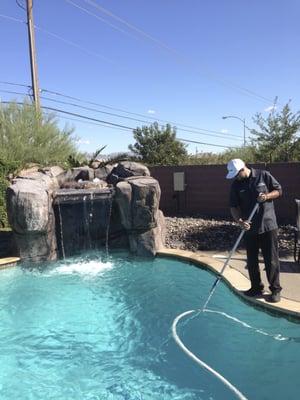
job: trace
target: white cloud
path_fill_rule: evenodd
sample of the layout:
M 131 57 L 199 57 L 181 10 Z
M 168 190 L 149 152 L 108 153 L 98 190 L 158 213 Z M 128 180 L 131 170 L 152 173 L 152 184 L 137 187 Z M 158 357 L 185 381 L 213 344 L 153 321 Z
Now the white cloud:
M 228 133 L 229 132 L 228 129 L 221 129 L 221 132 L 224 133 Z
M 264 109 L 265 112 L 271 112 L 275 110 L 276 110 L 277 106 L 276 108 L 276 105 L 271 105 L 273 106 L 270 106 Z
M 156 111 L 152 109 L 150 109 L 146 112 L 148 112 L 148 114 L 156 114 Z
M 78 142 L 76 143 L 81 144 L 88 144 L 86 145 L 90 144 L 90 140 L 86 140 L 80 139 L 76 141 Z

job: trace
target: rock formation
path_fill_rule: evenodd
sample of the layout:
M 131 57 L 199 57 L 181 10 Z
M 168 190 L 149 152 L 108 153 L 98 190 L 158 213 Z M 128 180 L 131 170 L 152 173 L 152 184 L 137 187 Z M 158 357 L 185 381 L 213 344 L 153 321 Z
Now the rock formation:
M 117 247 L 128 247 L 132 253 L 141 256 L 152 256 L 164 245 L 165 229 L 163 213 L 159 210 L 160 190 L 158 182 L 150 176 L 149 169 L 140 163 L 130 162 L 122 162 L 114 166 L 101 167 L 94 163 L 95 168 L 85 167 L 73 168 L 65 172 L 61 167 L 41 168 L 36 167 L 23 171 L 12 180 L 7 192 L 7 206 L 9 220 L 14 233 L 19 254 L 22 259 L 29 261 L 52 260 L 64 255 L 72 255 L 77 251 L 104 246 L 108 237 L 110 246 Z

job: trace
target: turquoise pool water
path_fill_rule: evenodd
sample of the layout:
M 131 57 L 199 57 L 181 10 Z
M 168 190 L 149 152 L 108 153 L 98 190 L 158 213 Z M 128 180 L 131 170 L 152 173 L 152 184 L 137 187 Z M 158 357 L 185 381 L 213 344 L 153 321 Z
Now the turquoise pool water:
M 196 308 L 204 303 L 215 277 L 206 271 L 184 262 L 163 258 L 148 261 L 135 259 L 124 253 L 114 253 L 107 262 L 101 262 L 101 253 L 91 253 L 87 255 L 41 266 L 37 269 L 17 268 L 1 271 L 0 278 L 0 400 L 86 400 L 191 400 L 234 399 L 233 394 L 213 376 L 199 367 L 178 348 L 171 335 L 172 320 L 183 311 Z M 300 343 L 299 325 L 283 318 L 275 317 L 245 304 L 224 285 L 220 284 L 209 305 L 210 309 L 223 312 L 248 324 L 247 326 L 216 313 L 203 313 L 183 326 L 179 324 L 178 331 L 185 344 L 200 358 L 223 375 L 250 399 L 299 399 Z

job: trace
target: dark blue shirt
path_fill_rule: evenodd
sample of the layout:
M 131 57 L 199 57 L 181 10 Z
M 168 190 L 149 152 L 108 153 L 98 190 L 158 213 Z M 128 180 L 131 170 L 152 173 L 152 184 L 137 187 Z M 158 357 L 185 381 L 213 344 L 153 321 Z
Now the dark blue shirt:
M 230 207 L 239 207 L 241 211 L 241 217 L 245 220 L 248 218 L 256 203 L 259 193 L 268 193 L 274 190 L 282 191 L 281 185 L 279 183 L 268 171 L 262 170 L 251 169 L 251 172 L 248 178 L 241 180 L 235 179 L 232 184 L 230 192 Z M 249 233 L 258 233 L 258 234 L 273 230 L 278 228 L 273 201 L 268 199 L 266 202 L 260 203 L 257 211 L 252 220 L 251 228 Z

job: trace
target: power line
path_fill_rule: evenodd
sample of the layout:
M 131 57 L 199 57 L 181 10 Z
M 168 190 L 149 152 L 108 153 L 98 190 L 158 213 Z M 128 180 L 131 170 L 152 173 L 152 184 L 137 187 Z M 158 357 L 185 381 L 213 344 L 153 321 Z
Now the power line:
M 91 5 L 95 8 L 128 27 L 129 29 L 133 30 L 139 34 L 155 43 L 165 50 L 166 50 L 176 56 L 182 62 L 194 65 L 195 64 L 185 57 L 180 53 L 163 42 L 161 40 L 157 39 L 129 22 L 113 13 L 107 9 L 101 6 L 96 2 L 92 0 L 82 0 Z M 253 96 L 268 103 L 273 101 L 253 91 L 229 81 L 214 77 L 214 74 L 205 72 L 208 74 L 208 78 L 216 81 L 224 85 L 228 85 L 240 91 L 244 92 L 244 94 Z M 89 13 L 97 17 L 97 14 Z M 71 0 L 65 0 L 69 2 Z
M 131 115 L 133 115 L 149 119 L 156 121 L 165 123 L 177 126 L 177 127 L 181 126 L 181 127 L 193 129 L 197 130 L 202 131 L 224 135 L 224 133 L 223 132 L 207 129 L 184 124 L 177 122 L 157 118 L 138 113 L 132 112 L 122 109 L 109 106 L 89 101 L 57 92 L 44 89 L 42 89 L 42 92 L 45 92 L 66 98 L 74 100 L 78 102 L 94 105 L 108 109 L 125 113 Z M 226 133 L 226 136 L 238 137 L 242 137 L 243 136 L 231 134 L 227 135 Z
M 179 57 L 181 61 L 185 64 L 194 65 L 192 62 L 184 57 L 179 53 L 162 42 L 154 38 L 150 35 L 124 20 L 90 0 L 83 0 L 87 1 L 95 7 L 100 9 L 107 14 L 116 19 L 123 22 L 125 24 L 149 39 L 155 42 Z M 37 25 L 34 25 L 34 27 L 44 33 L 64 42 L 65 43 L 79 49 L 87 54 L 100 58 L 115 65 L 115 62 L 95 52 L 89 50 L 77 44 Z M 249 96 L 258 98 L 266 102 L 273 102 L 269 98 L 262 96 L 258 94 L 253 91 L 228 81 L 213 77 L 214 75 L 210 73 L 206 73 L 209 79 L 211 79 L 221 83 L 224 85 L 230 86 L 240 91 Z M 124 31 L 118 27 L 117 27 L 93 13 L 75 4 L 69 0 L 65 0 L 70 4 L 84 11 L 98 19 L 114 28 L 128 35 L 128 32 Z M 1 14 L 0 13 L 0 17 L 12 20 L 18 22 L 25 23 L 24 21 L 16 18 Z M 200 70 L 201 74 L 204 73 Z
M 20 84 L 21 83 L 16 83 L 5 81 L 0 81 L 0 84 L 4 84 L 8 85 L 15 86 L 25 87 L 30 89 L 31 87 L 30 85 Z
M 96 14 L 91 12 L 83 7 L 80 6 L 70 0 L 64 0 L 68 3 L 74 7 L 75 7 L 88 14 L 89 15 L 93 16 L 102 22 L 103 22 L 108 25 L 124 34 L 128 35 L 128 36 L 136 38 L 135 36 L 111 23 L 103 18 Z
M 85 116 L 81 114 L 75 113 L 69 111 L 63 110 L 56 108 L 46 106 L 42 106 L 43 109 L 49 110 L 73 116 L 83 118 L 87 120 L 92 120 L 90 121 L 98 122 L 109 125 L 126 129 L 131 131 L 135 129 L 134 127 L 129 127 L 124 125 L 118 124 L 103 120 L 101 120 L 91 117 Z M 1 101 L 1 103 L 5 104 L 9 104 L 11 102 L 7 101 Z M 19 105 L 23 105 L 23 103 L 19 102 L 14 102 Z
M 24 93 L 13 91 L 0 89 L 0 91 L 1 93 L 12 94 L 20 96 L 20 95 L 26 97 L 24 98 L 28 97 L 31 98 L 31 95 Z M 1 99 L 0 101 L 1 103 Z
M 119 112 L 125 113 L 129 115 L 139 116 L 140 117 L 149 119 L 155 121 L 169 124 L 177 127 L 181 127 L 193 129 L 198 131 L 202 131 L 211 133 L 215 133 L 219 135 L 223 135 L 227 137 L 230 136 L 236 138 L 242 138 L 241 135 L 230 134 L 226 134 L 222 132 L 193 126 L 181 123 L 168 120 L 161 119 L 134 112 L 102 104 L 86 100 L 76 97 L 61 93 L 62 92 L 53 91 L 46 89 L 42 88 L 41 91 L 47 93 L 51 94 L 65 98 L 77 101 L 77 102 L 82 103 L 89 104 Z M 31 88 L 30 86 L 9 82 L 4 81 L 0 81 L 0 83 L 16 86 L 22 86 Z M 151 123 L 148 120 L 147 123 Z
M 17 18 L 2 14 L 0 14 L 0 18 L 1 17 L 5 19 L 11 20 L 15 22 L 19 22 L 25 24 L 27 23 L 23 20 Z
M 57 103 L 71 106 L 89 111 L 97 112 L 102 114 L 109 115 L 115 117 L 127 119 L 132 121 L 139 122 L 147 124 L 152 123 L 146 120 L 142 120 L 113 113 L 103 111 L 88 107 L 81 106 L 73 103 L 57 100 L 49 98 L 50 97 L 41 96 L 41 98 L 48 101 L 52 101 Z M 225 136 L 218 135 L 214 134 L 195 131 L 179 128 L 179 130 L 190 133 L 202 135 L 207 136 L 211 136 L 220 138 L 224 139 L 229 136 L 233 136 L 233 140 L 239 140 L 237 137 L 229 134 L 229 135 L 224 134 Z
M 232 146 L 224 146 L 215 144 L 199 142 L 200 141 L 194 141 L 181 138 L 176 138 L 181 141 L 190 143 L 201 144 L 208 145 L 216 147 L 227 148 L 232 149 Z
M 108 121 L 101 120 L 80 114 L 67 111 L 56 108 L 45 106 L 40 107 L 44 109 L 60 113 L 77 117 L 81 118 L 95 122 L 99 122 L 108 125 L 122 128 L 126 130 L 134 131 L 136 129 L 135 128 L 110 122 Z M 232 146 L 228 146 L 218 145 L 212 143 L 208 143 L 196 141 L 192 141 L 187 139 L 182 138 L 178 138 L 176 139 L 185 142 L 199 144 L 218 147 L 225 148 L 232 148 Z M 2 101 L 1 103 L 5 104 L 9 104 L 12 102 L 6 101 Z M 23 103 L 17 102 L 16 103 L 16 104 L 21 105 L 23 105 Z
M 94 56 L 110 63 L 115 65 L 115 62 L 108 58 L 97 53 L 93 51 L 88 50 L 84 47 L 81 46 L 74 42 L 64 38 L 62 36 L 58 35 L 55 33 L 45 29 L 37 25 L 33 26 L 40 31 L 45 34 L 53 37 L 57 39 L 86 53 L 87 54 Z M 0 17 L 24 24 L 26 24 L 26 22 L 22 20 L 12 17 L 6 15 L 0 14 Z
M 85 124 L 99 126 L 108 128 L 112 129 L 116 129 L 116 127 L 106 125 L 101 123 L 91 122 L 79 119 L 62 116 L 59 117 L 66 120 L 74 121 Z M 127 129 L 122 128 L 118 127 L 117 129 L 119 130 L 128 131 Z M 52 113 L 45 112 L 46 115 L 50 115 Z
M 67 44 L 77 48 L 86 53 L 93 56 L 97 57 L 110 63 L 115 64 L 115 62 L 104 56 L 100 55 L 100 54 L 93 51 L 88 50 L 74 42 L 64 38 L 56 34 L 37 25 L 35 25 L 35 28 L 42 32 L 59 40 Z
M 141 122 L 146 124 L 150 124 L 151 122 L 134 118 L 128 117 L 113 113 L 101 111 L 93 108 L 81 106 L 77 104 L 72 103 L 53 99 L 43 96 L 40 97 L 40 98 L 47 101 L 52 101 L 56 103 L 67 105 L 90 111 L 96 112 L 115 117 L 127 119 L 138 122 Z M 221 138 L 222 139 L 227 139 L 228 135 L 224 134 L 225 136 L 218 135 L 210 133 L 207 133 L 189 130 L 187 129 L 179 128 L 179 130 L 189 133 L 194 134 L 205 136 Z M 20 95 L 24 95 L 24 93 L 17 92 L 13 91 L 4 90 L 0 89 L 0 92 L 13 94 Z M 235 135 L 232 140 L 239 140 Z
M 22 9 L 25 11 L 26 11 L 26 8 L 18 1 L 20 0 L 16 0 L 16 4 Z
M 61 113 L 78 117 L 93 121 L 100 122 L 109 125 L 133 131 L 135 128 L 130 127 L 113 123 L 85 116 L 84 116 L 80 114 L 70 112 L 62 110 L 56 108 L 48 107 L 43 106 L 42 108 L 53 111 Z M 210 143 L 206 143 L 197 141 L 193 141 L 181 138 L 177 138 L 177 140 L 192 143 L 207 145 L 224 148 L 232 148 L 232 146 L 228 146 L 218 145 Z
M 179 59 L 183 59 L 186 60 L 181 54 L 174 49 L 170 47 L 166 44 L 160 40 L 152 36 L 146 32 L 140 29 L 134 25 L 114 14 L 110 11 L 101 6 L 95 2 L 90 0 L 82 0 L 85 2 L 91 5 L 95 8 L 114 19 L 122 23 L 130 29 L 145 37 L 153 42 L 157 44 L 164 49 L 176 55 Z M 98 14 L 94 14 L 95 17 Z M 69 1 L 71 0 L 67 0 L 65 1 Z

